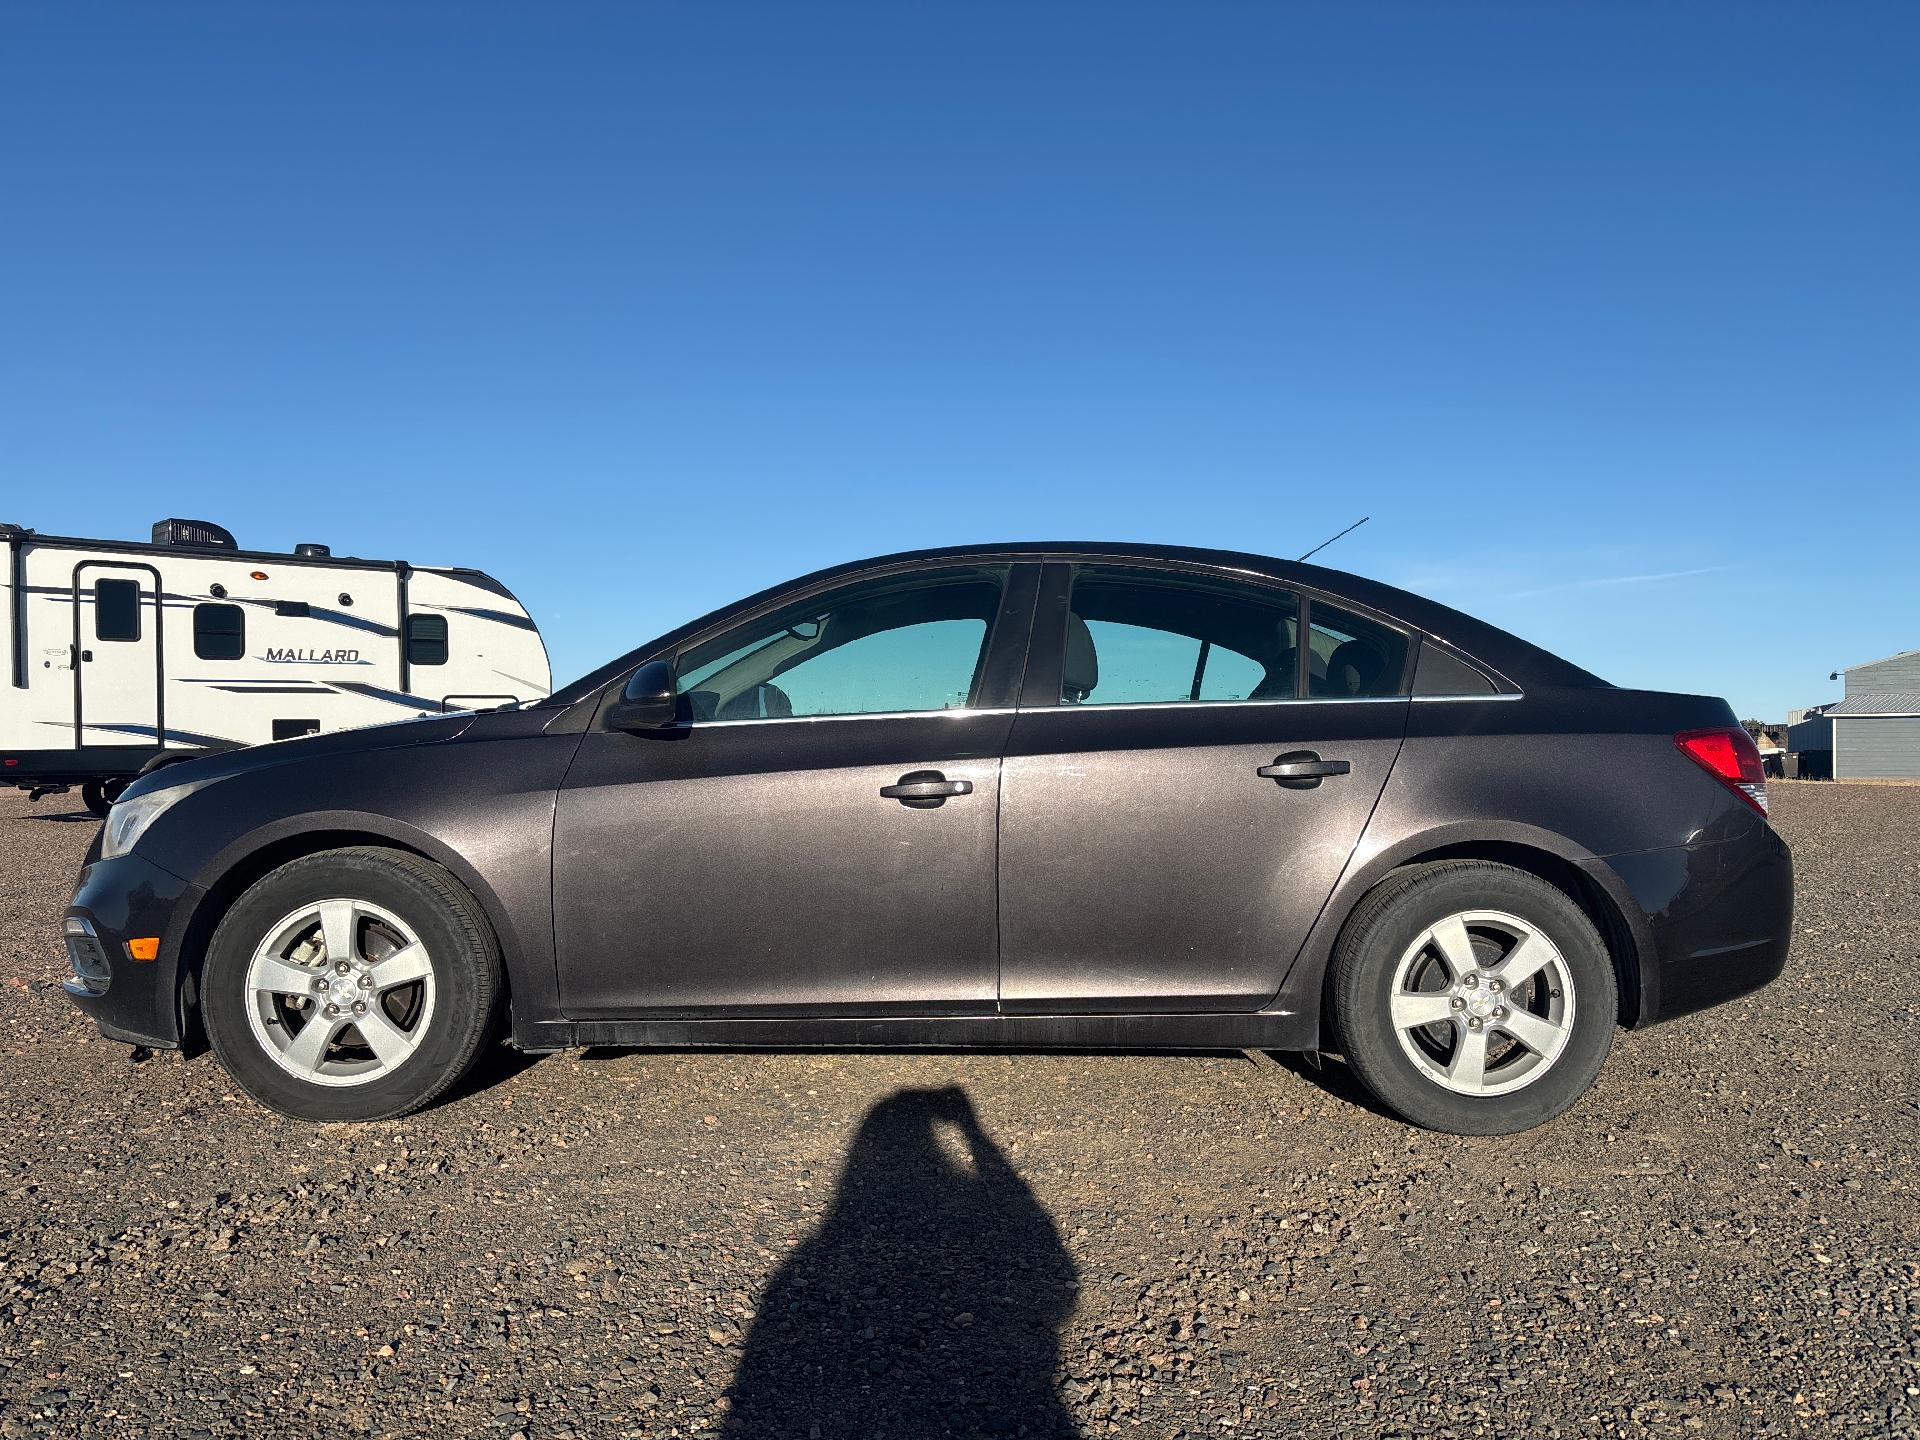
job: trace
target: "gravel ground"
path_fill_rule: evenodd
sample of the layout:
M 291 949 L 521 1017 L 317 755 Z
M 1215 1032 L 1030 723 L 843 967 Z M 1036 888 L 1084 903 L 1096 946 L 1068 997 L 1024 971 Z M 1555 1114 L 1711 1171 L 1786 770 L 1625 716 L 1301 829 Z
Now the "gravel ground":
M 1920 1212 L 1913 1150 L 1920 1131 L 1920 789 L 1777 784 L 1775 810 L 1799 862 L 1801 910 L 1788 976 L 1756 997 L 1619 1041 L 1594 1095 L 1546 1129 L 1511 1139 L 1461 1139 L 1412 1131 L 1366 1107 L 1336 1065 L 1322 1074 L 1230 1056 L 596 1053 L 523 1061 L 504 1051 L 453 1101 L 400 1123 L 316 1128 L 264 1113 L 236 1094 L 212 1058 L 132 1061 L 65 1004 L 57 921 L 92 824 L 6 793 L 0 807 L 0 1434 L 633 1436 L 1242 1435 L 1911 1435 L 1920 1432 Z

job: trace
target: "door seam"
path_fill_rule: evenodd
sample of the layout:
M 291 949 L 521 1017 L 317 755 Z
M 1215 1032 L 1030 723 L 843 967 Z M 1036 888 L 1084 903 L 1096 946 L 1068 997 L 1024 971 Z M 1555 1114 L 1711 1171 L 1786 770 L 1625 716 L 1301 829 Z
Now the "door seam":
M 1380 807 L 1402 754 L 1410 725 L 1411 710 L 1409 704 L 1402 732 L 1378 792 L 1333 883 L 1304 933 L 1300 945 L 1282 973 L 1276 990 L 1264 1003 L 1261 1010 L 1270 1010 L 1287 991 L 1287 983 L 1305 955 L 1314 936 L 1327 916 L 1334 897 L 1339 893 Z
M 995 979 L 994 1012 L 1004 1014 L 1004 966 L 1003 893 L 1001 858 L 1003 826 L 1008 778 L 1006 759 L 1025 698 L 1025 689 L 1031 666 L 1032 645 L 1042 601 L 1047 562 L 1043 561 L 1035 567 L 1034 584 L 1029 604 L 1028 629 L 1023 648 L 1020 675 L 1011 697 L 1013 709 L 999 747 L 995 788 L 996 808 L 993 831 L 993 865 L 995 924 Z

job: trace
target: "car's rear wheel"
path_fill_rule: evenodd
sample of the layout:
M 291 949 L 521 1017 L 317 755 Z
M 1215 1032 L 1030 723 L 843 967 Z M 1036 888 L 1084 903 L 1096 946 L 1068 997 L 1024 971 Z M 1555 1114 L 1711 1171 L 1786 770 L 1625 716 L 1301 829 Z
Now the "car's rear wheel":
M 1416 1125 L 1461 1134 L 1511 1134 L 1542 1123 L 1566 1110 L 1592 1085 L 1611 1046 L 1617 1003 L 1612 961 L 1590 918 L 1566 893 L 1532 874 L 1493 862 L 1467 860 L 1418 866 L 1386 882 L 1362 902 L 1336 944 L 1330 991 L 1335 1025 L 1350 1067 L 1379 1100 Z
M 247 890 L 224 917 L 210 945 L 202 987 L 204 1019 L 211 1045 L 238 1084 L 262 1104 L 298 1118 L 326 1121 L 385 1119 L 425 1106 L 466 1074 L 493 1026 L 502 977 L 497 944 L 471 896 L 442 868 L 405 852 L 367 847 L 329 851 L 297 859 L 273 871 Z

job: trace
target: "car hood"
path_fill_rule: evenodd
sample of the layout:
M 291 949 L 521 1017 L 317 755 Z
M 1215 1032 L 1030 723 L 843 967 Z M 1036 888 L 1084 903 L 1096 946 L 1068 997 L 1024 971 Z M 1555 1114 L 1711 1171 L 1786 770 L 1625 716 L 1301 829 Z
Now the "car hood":
M 169 764 L 138 779 L 127 790 L 122 799 L 187 783 L 202 783 L 313 758 L 446 742 L 464 733 L 478 717 L 472 711 L 410 718 L 387 723 L 218 752 L 190 760 Z

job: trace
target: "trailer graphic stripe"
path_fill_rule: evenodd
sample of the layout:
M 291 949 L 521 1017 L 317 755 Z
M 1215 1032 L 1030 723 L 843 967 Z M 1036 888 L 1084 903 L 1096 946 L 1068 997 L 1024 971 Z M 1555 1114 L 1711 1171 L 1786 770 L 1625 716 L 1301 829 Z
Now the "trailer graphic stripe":
M 298 602 L 307 606 L 306 615 L 296 618 L 309 618 L 386 637 L 398 636 L 397 628 L 383 623 L 308 602 Z M 239 603 L 262 608 L 275 609 L 285 601 L 268 597 L 236 596 L 229 594 L 225 603 Z M 163 597 L 167 600 L 181 602 L 191 605 L 205 602 L 195 597 L 176 595 L 169 592 Z
M 390 625 L 330 608 L 308 603 L 307 618 L 386 637 L 396 637 L 399 631 Z M 214 603 L 211 596 L 194 596 L 162 591 L 160 601 L 170 609 L 192 608 L 203 603 Z M 75 597 L 69 588 L 51 586 L 24 586 L 25 593 L 45 596 L 58 602 L 73 603 Z M 234 603 L 272 609 L 284 602 L 272 598 L 228 595 L 223 603 Z M 80 603 L 92 604 L 91 592 L 80 595 Z M 534 628 L 529 621 L 527 628 Z
M 525 615 L 482 608 L 456 606 L 438 607 L 451 612 L 492 621 L 527 630 L 537 630 L 535 623 Z
M 326 686 L 277 685 L 254 683 L 237 684 L 213 684 L 211 688 L 228 693 L 250 695 L 281 694 L 292 694 L 311 695 L 328 693 Z M 184 682 L 206 684 L 211 682 L 195 682 Z
M 430 713 L 438 709 L 437 703 L 423 697 L 390 690 L 359 682 L 328 682 L 331 688 L 341 692 L 376 699 Z
M 210 747 L 243 747 L 245 742 L 227 737 L 212 736 L 168 726 L 165 737 L 171 741 L 179 741 L 191 745 Z M 161 734 L 155 727 L 148 725 L 112 723 L 88 719 L 84 721 L 84 728 L 159 740 Z M 44 721 L 37 722 L 65 730 L 72 730 L 72 721 Z
M 211 686 L 222 689 L 244 689 L 250 691 L 265 687 L 288 693 L 328 693 L 326 686 L 316 681 L 291 681 L 280 677 L 258 678 L 222 676 L 218 677 L 176 677 L 179 683 Z
M 398 629 L 387 624 L 308 602 L 299 602 L 309 606 L 304 617 L 387 637 L 398 636 Z M 417 602 L 415 608 L 455 613 L 531 631 L 537 631 L 537 624 L 524 614 L 481 607 L 457 606 L 438 606 Z M 160 599 L 171 608 L 190 608 L 214 600 L 211 596 L 197 597 L 163 590 Z M 284 602 L 274 598 L 228 595 L 222 603 L 234 603 L 273 609 Z M 52 586 L 25 586 L 25 593 L 42 595 L 70 603 L 75 599 L 70 590 Z M 91 594 L 82 594 L 80 603 L 91 603 Z

